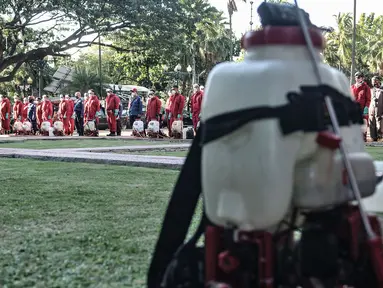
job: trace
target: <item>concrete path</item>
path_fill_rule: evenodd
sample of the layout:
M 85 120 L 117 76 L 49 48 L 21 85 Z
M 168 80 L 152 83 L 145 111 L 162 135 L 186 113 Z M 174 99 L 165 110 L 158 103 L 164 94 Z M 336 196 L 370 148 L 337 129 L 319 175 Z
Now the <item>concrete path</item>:
M 79 151 L 59 150 L 55 151 L 49 150 L 16 149 L 12 148 L 2 148 L 0 151 L 0 157 L 7 158 L 25 158 L 52 161 L 74 162 L 91 163 L 113 164 L 117 165 L 136 166 L 155 168 L 180 169 L 184 162 L 185 157 L 162 156 L 140 155 L 121 154 L 109 153 L 99 153 Z
M 137 151 L 135 152 L 142 151 L 159 151 L 163 150 L 166 151 L 171 150 L 169 151 L 180 150 L 187 150 L 191 145 L 191 143 L 180 143 L 178 144 L 166 144 L 146 145 L 124 146 L 104 147 L 82 148 L 60 148 L 44 149 L 44 151 L 75 151 L 80 152 L 78 151 L 91 152 L 102 152 L 123 151 L 128 151 L 132 152 Z

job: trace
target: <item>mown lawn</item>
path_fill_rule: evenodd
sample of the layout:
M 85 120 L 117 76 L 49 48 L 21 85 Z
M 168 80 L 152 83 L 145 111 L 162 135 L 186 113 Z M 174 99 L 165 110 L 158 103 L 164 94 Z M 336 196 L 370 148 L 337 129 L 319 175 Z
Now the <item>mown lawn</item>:
M 67 148 L 84 148 L 105 147 L 124 146 L 147 145 L 155 145 L 168 144 L 171 142 L 165 141 L 156 141 L 134 140 L 125 140 L 113 139 L 109 140 L 103 139 L 77 139 L 75 140 L 56 140 L 52 141 L 48 140 L 29 140 L 22 142 L 18 142 L 0 143 L 0 148 L 10 148 L 33 149 L 44 149 Z
M 66 163 L 16 159 L 0 159 L 2 170 L 0 177 L 0 287 L 145 287 L 145 278 L 150 259 L 171 190 L 178 175 L 178 171 L 161 169 L 133 168 L 95 164 Z
M 381 147 L 368 147 L 367 145 L 366 150 L 376 161 L 383 161 L 383 146 Z

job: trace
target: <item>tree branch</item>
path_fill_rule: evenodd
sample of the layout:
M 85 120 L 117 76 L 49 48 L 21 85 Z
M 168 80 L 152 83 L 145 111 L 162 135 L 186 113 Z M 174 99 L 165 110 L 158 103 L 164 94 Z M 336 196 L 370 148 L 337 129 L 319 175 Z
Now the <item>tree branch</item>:
M 59 19 L 65 17 L 65 15 L 59 15 L 57 16 L 52 16 L 52 17 L 48 19 L 42 20 L 35 22 L 31 23 L 27 23 L 23 26 L 31 26 L 36 25 L 47 22 Z
M 4 82 L 8 82 L 12 80 L 14 77 L 19 68 L 22 66 L 23 62 L 18 62 L 20 63 L 17 63 L 10 73 L 7 74 L 9 75 L 2 77 L 0 77 L 0 83 Z

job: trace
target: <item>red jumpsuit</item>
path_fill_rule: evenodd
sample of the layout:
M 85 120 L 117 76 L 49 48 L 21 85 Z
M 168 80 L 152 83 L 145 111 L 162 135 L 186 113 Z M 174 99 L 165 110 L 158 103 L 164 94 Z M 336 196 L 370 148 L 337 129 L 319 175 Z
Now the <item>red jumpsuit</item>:
M 172 126 L 172 124 L 176 119 L 177 121 L 177 116 L 180 115 L 180 119 L 178 120 L 182 120 L 183 116 L 183 111 L 185 103 L 185 99 L 184 96 L 178 93 L 172 96 L 173 99 L 170 100 L 170 109 L 171 117 L 169 125 L 170 130 Z
M 171 131 L 170 120 L 169 114 L 170 112 L 170 107 L 171 107 L 174 96 L 172 95 L 170 96 L 169 97 L 166 102 L 165 111 L 167 119 L 167 126 L 170 134 Z
M 355 84 L 352 85 L 351 88 L 352 93 L 356 102 L 358 102 L 360 106 L 362 111 L 364 111 L 365 107 L 369 108 L 371 100 L 371 91 L 369 87 L 365 81 L 361 85 Z M 364 131 L 367 131 L 369 125 L 368 124 L 368 120 L 369 116 L 367 112 L 367 116 L 363 113 L 365 129 L 367 129 Z M 364 141 L 367 141 L 367 132 L 363 132 Z
M 68 110 L 69 106 L 67 101 L 65 100 L 64 100 L 60 102 L 58 112 L 59 120 L 63 122 L 64 133 L 65 135 L 69 135 L 70 134 L 69 127 L 69 123 Z
M 53 106 L 50 100 L 45 100 L 47 101 L 43 101 L 41 105 L 42 105 L 42 120 L 43 122 L 48 121 L 52 126 L 52 118 L 53 110 Z
M 40 103 L 36 105 L 36 117 L 37 125 L 39 129 L 41 128 L 42 120 L 42 103 Z
M 87 113 L 88 107 L 89 99 L 85 99 L 83 103 L 84 107 L 83 110 L 84 108 L 84 124 L 87 123 L 88 119 L 87 115 L 88 111 Z
M 96 124 L 98 121 L 98 119 L 96 119 L 96 113 L 100 111 L 100 102 L 97 96 L 95 95 L 91 96 L 90 96 L 87 102 L 86 107 L 87 120 L 96 120 Z
M 28 117 L 28 108 L 29 104 L 28 103 L 24 103 L 23 105 L 22 112 L 22 122 L 26 121 Z
M 159 120 L 157 115 L 159 115 L 161 111 L 161 108 L 162 104 L 158 97 L 157 96 L 153 96 L 153 97 L 149 99 L 147 107 L 146 118 L 146 119 L 148 122 L 152 120 Z
M 4 131 L 10 131 L 10 126 L 11 110 L 11 106 L 10 102 L 8 98 L 3 98 L 3 100 L 1 102 L 1 126 Z
M 119 97 L 114 94 L 109 94 L 106 98 L 105 102 L 106 106 L 107 117 L 108 125 L 109 129 L 111 133 L 116 133 L 117 129 L 117 123 L 115 114 L 115 110 L 118 110 L 119 112 L 120 101 Z M 118 116 L 118 111 L 117 114 Z
M 72 117 L 74 113 L 74 101 L 72 99 L 68 99 L 70 100 L 67 100 L 68 106 L 68 114 L 67 112 L 69 119 L 69 134 L 72 136 L 75 128 L 75 122 L 73 117 L 72 119 Z
M 352 93 L 356 102 L 357 102 L 360 104 L 362 111 L 366 106 L 367 108 L 370 106 L 371 96 L 371 92 L 370 88 L 365 81 L 359 87 L 357 84 L 353 84 L 351 87 Z
M 201 111 L 201 107 L 202 103 L 203 93 L 202 91 L 198 91 L 192 95 L 191 102 L 191 109 L 193 126 L 195 130 L 197 129 L 197 125 L 199 121 L 199 115 Z
M 19 100 L 15 101 L 15 102 L 13 106 L 13 118 L 15 121 L 17 120 L 21 121 L 22 120 L 23 104 L 20 100 Z

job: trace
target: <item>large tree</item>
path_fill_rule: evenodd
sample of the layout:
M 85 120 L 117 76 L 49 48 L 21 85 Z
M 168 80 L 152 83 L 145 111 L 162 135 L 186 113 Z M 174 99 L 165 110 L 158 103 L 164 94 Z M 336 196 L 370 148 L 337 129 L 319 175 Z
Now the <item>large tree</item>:
M 177 77 L 177 73 L 173 72 L 173 68 L 179 63 L 183 67 L 180 76 L 181 80 L 191 80 L 192 76 L 198 81 L 198 75 L 206 76 L 208 71 L 216 63 L 228 59 L 230 42 L 230 38 L 222 12 L 213 7 L 205 0 L 176 0 L 171 14 L 165 16 L 169 21 L 163 19 L 152 24 L 146 23 L 134 29 L 122 29 L 107 38 L 116 46 L 123 48 L 116 57 L 120 60 L 119 71 L 122 71 L 124 80 L 145 86 L 157 83 L 162 85 Z M 186 68 L 189 64 L 193 69 L 191 75 L 186 75 Z M 164 64 L 170 68 L 169 73 L 163 73 Z
M 11 0 L 0 2 L 0 83 L 12 80 L 18 69 L 26 62 L 42 59 L 48 55 L 57 56 L 63 56 L 68 49 L 89 46 L 100 35 L 106 35 L 111 32 L 124 28 L 135 29 L 142 26 L 161 27 L 166 26 L 170 15 L 177 7 L 173 0 L 147 0 L 143 1 L 137 0 L 68 0 L 64 1 L 48 0 Z M 117 47 L 120 51 L 125 50 Z M 85 35 L 89 39 L 84 39 Z M 112 46 L 107 44 L 103 46 Z

